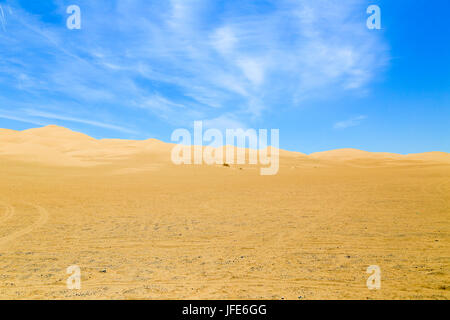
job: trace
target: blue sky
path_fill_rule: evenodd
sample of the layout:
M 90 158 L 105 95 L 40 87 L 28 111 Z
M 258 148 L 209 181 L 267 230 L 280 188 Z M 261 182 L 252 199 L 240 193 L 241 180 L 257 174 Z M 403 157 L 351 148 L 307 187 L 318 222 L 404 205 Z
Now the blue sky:
M 217 128 L 280 128 L 280 148 L 308 153 L 339 148 L 356 148 L 371 151 L 406 153 L 433 151 L 450 151 L 450 2 L 417 0 L 382 1 L 350 0 L 341 1 L 321 0 L 226 0 L 149 0 L 45 0 L 41 1 L 7 0 L 0 3 L 0 127 L 20 130 L 54 123 L 99 138 L 145 139 L 154 138 L 169 142 L 173 129 L 192 127 L 194 120 L 203 120 L 205 126 Z M 381 9 L 381 30 L 368 30 L 366 7 L 376 3 Z M 81 8 L 81 30 L 68 30 L 66 8 L 74 3 Z

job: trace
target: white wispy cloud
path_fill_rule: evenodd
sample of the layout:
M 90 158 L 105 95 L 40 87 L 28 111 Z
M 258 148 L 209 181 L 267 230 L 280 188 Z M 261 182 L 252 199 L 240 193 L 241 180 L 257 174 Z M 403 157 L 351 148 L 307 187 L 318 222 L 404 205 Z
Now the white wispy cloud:
M 247 129 L 246 124 L 239 119 L 238 119 L 232 114 L 224 114 L 216 118 L 203 120 L 203 125 L 206 130 L 207 129 L 212 128 L 220 130 L 224 132 L 228 129 Z
M 271 8 L 263 11 L 252 9 L 252 0 L 228 1 L 225 7 L 214 1 L 200 0 L 178 0 L 164 1 L 124 0 L 111 2 L 79 0 L 83 21 L 81 30 L 71 32 L 62 25 L 45 23 L 11 1 L 6 1 L 15 11 L 8 21 L 8 32 L 0 36 L 0 82 L 5 89 L 0 94 L 13 94 L 41 106 L 51 100 L 62 107 L 59 113 L 54 109 L 43 109 L 38 112 L 75 122 L 95 125 L 124 132 L 132 131 L 123 121 L 140 121 L 144 118 L 176 125 L 188 124 L 195 120 L 211 119 L 218 123 L 238 123 L 244 126 L 264 118 L 266 113 L 285 105 L 296 107 L 306 100 L 365 90 L 385 65 L 388 58 L 386 46 L 380 36 L 368 31 L 364 22 L 357 19 L 363 0 L 334 1 L 330 0 L 290 0 L 268 1 Z M 110 125 L 84 117 L 92 109 L 100 109 L 116 124 Z M 66 18 L 64 2 L 57 1 L 61 15 Z M 66 108 L 71 108 L 71 116 L 67 116 Z
M 2 5 L 0 5 L 0 23 L 2 27 L 2 29 L 5 33 L 6 31 L 6 26 L 7 22 L 4 10 L 3 9 Z
M 36 125 L 41 126 L 47 125 L 47 123 L 40 121 L 35 120 L 24 117 L 12 115 L 8 114 L 0 113 L 0 118 L 17 121 L 25 123 L 28 123 Z
M 363 120 L 367 119 L 367 116 L 363 115 L 360 115 L 346 120 L 335 123 L 333 127 L 336 129 L 343 129 L 360 125 Z
M 54 120 L 59 120 L 65 122 L 78 123 L 100 128 L 116 131 L 124 133 L 136 135 L 137 131 L 129 128 L 105 122 L 99 121 L 94 120 L 93 118 L 87 119 L 72 116 L 64 115 L 59 112 L 58 114 L 42 111 L 35 109 L 31 109 L 24 108 L 12 111 L 0 110 L 0 118 L 12 120 L 42 126 L 46 125 L 53 124 Z
M 35 117 L 49 119 L 53 119 L 71 122 L 75 122 L 85 124 L 92 126 L 108 129 L 122 132 L 127 133 L 136 134 L 137 132 L 133 130 L 124 127 L 111 124 L 99 121 L 95 121 L 90 119 L 83 119 L 74 117 L 66 116 L 59 114 L 54 114 L 46 112 L 41 112 L 34 110 L 23 110 L 27 115 Z

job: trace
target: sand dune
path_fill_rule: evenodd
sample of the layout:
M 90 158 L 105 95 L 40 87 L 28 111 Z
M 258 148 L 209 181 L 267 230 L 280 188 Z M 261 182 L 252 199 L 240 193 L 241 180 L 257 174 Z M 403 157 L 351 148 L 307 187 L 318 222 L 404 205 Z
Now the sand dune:
M 351 149 L 335 150 L 308 155 L 280 150 L 280 171 L 274 176 L 261 176 L 256 165 L 174 166 L 169 156 L 173 145 L 156 140 L 132 141 L 107 139 L 101 140 L 55 126 L 24 131 L 0 130 L 0 299 L 296 299 L 449 299 L 450 265 L 450 166 L 448 153 L 437 152 L 409 155 L 374 153 Z M 81 267 L 82 290 L 68 290 L 66 268 L 73 265 Z M 379 265 L 382 275 L 381 290 L 369 290 L 366 285 L 369 265 Z
M 154 139 L 140 141 L 132 140 L 106 139 L 98 140 L 81 133 L 75 132 L 59 126 L 51 125 L 45 127 L 19 131 L 0 129 L 0 156 L 6 157 L 8 156 L 20 161 L 34 161 L 56 165 L 71 166 L 78 165 L 85 166 L 103 164 L 116 160 L 121 160 L 144 154 L 154 155 L 154 160 L 170 163 L 170 152 L 174 145 Z M 450 163 L 450 154 L 442 152 L 432 152 L 416 154 L 402 155 L 393 153 L 375 152 L 370 152 L 354 149 L 339 149 L 329 151 L 313 153 L 308 156 L 302 153 L 280 150 L 280 156 L 287 158 L 307 158 L 321 160 L 342 161 L 360 159 L 395 160 L 419 160 Z
M 450 163 L 450 155 L 449 153 L 441 152 L 429 152 L 425 153 L 409 154 L 403 157 L 406 159 L 417 160 L 440 162 Z
M 328 151 L 313 153 L 309 155 L 312 158 L 318 159 L 339 160 L 364 159 L 364 158 L 377 159 L 401 159 L 402 157 L 401 155 L 393 153 L 375 152 L 369 152 L 356 149 L 352 149 L 340 149 Z
M 315 159 L 336 160 L 340 161 L 345 160 L 365 159 L 392 160 L 422 160 L 440 162 L 450 163 L 450 154 L 443 152 L 430 152 L 414 154 L 403 155 L 399 154 L 382 152 L 369 152 L 356 149 L 339 149 L 335 150 L 313 153 L 308 156 Z
M 81 133 L 75 132 L 62 127 L 52 125 L 45 127 L 20 131 L 8 130 L 4 132 L 0 132 L 0 156 L 12 158 L 16 160 L 31 162 L 37 162 L 45 164 L 67 166 L 87 166 L 103 164 L 129 157 L 142 153 L 168 155 L 166 160 L 170 160 L 170 151 L 172 146 L 153 139 L 142 141 L 136 141 L 113 139 L 106 139 L 98 140 Z

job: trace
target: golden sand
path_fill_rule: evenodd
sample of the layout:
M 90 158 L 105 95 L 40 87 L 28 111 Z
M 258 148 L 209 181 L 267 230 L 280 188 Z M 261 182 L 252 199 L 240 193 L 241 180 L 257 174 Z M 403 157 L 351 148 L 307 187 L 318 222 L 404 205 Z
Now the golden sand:
M 405 156 L 346 149 L 307 155 L 281 151 L 279 174 L 272 176 L 260 176 L 259 166 L 243 165 L 219 166 L 174 166 L 170 160 L 171 145 L 155 140 L 139 141 L 99 140 L 55 126 L 23 131 L 0 130 L 0 299 L 7 299 L 296 299 L 450 299 L 450 154 L 437 152 Z M 378 265 L 381 269 L 381 290 L 369 290 L 366 285 L 368 265 Z M 81 267 L 81 290 L 68 290 L 66 268 L 72 265 Z

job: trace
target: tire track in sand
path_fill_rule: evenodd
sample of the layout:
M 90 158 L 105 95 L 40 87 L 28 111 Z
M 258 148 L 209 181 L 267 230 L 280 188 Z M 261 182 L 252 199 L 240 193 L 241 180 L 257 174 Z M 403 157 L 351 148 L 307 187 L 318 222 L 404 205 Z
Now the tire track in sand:
M 14 214 L 15 210 L 14 207 L 11 206 L 6 203 L 2 202 L 0 202 L 0 205 L 4 206 L 6 209 L 6 211 L 4 215 L 0 217 L 0 223 L 2 223 L 7 220 L 11 218 Z
M 8 242 L 17 238 L 25 235 L 31 232 L 40 227 L 46 223 L 49 217 L 49 215 L 48 211 L 44 208 L 40 206 L 29 203 L 26 203 L 29 205 L 35 208 L 39 213 L 39 217 L 37 221 L 31 225 L 25 228 L 18 231 L 12 233 L 6 236 L 0 238 L 0 245 L 2 245 Z M 9 215 L 7 212 L 7 216 L 11 217 L 12 216 L 14 212 L 14 208 L 12 206 L 6 205 L 9 209 Z

